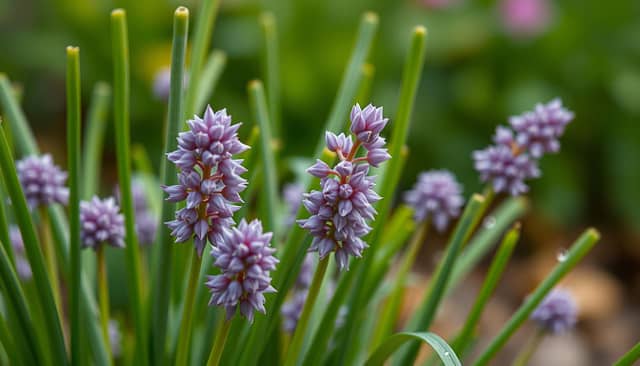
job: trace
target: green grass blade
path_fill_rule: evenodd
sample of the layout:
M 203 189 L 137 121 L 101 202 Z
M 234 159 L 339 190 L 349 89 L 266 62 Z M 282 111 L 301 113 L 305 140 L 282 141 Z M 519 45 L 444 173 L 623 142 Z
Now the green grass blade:
M 167 185 L 177 184 L 177 173 L 175 165 L 166 158 L 164 153 L 171 152 L 177 148 L 176 138 L 181 129 L 184 98 L 183 84 L 185 59 L 188 33 L 189 10 L 181 6 L 175 11 L 174 18 L 171 68 L 171 76 L 167 126 L 165 130 L 163 153 L 161 158 L 162 166 L 160 176 L 160 183 Z M 152 364 L 160 364 L 164 363 L 168 312 L 170 300 L 171 276 L 173 265 L 172 255 L 173 241 L 166 226 L 162 223 L 158 230 L 156 242 L 156 248 L 159 252 L 159 263 L 153 270 L 152 296 L 149 297 L 152 304 L 151 341 L 152 347 Z M 174 217 L 176 204 L 167 201 L 163 201 L 160 214 L 161 222 L 171 221 Z
M 355 99 L 356 103 L 360 103 L 361 105 L 365 105 L 369 103 L 371 92 L 373 86 L 373 82 L 375 74 L 375 67 L 373 64 L 367 63 L 363 65 L 361 72 L 362 74 L 362 80 L 358 91 Z
M 525 214 L 528 209 L 528 201 L 523 197 L 513 197 L 508 199 L 489 215 L 495 219 L 494 223 L 491 227 L 483 226 L 479 232 L 473 237 L 456 262 L 447 285 L 446 294 L 453 290 L 460 282 L 480 261 L 495 245 L 504 231 L 517 220 Z
M 99 82 L 94 87 L 90 106 L 89 107 L 87 121 L 87 128 L 84 136 L 83 161 L 83 187 L 82 199 L 88 200 L 99 191 L 100 171 L 101 173 L 103 147 L 111 96 L 111 88 L 107 83 Z
M 188 117 L 198 112 L 195 108 L 196 104 L 197 94 L 201 80 L 201 71 L 204 64 L 207 51 L 212 35 L 215 22 L 221 0 L 203 0 L 201 4 L 200 13 L 197 18 L 194 34 L 194 38 L 191 49 L 189 73 L 189 84 L 186 92 L 183 116 Z
M 25 250 L 31 266 L 34 281 L 38 284 L 37 288 L 39 301 L 42 308 L 45 320 L 45 325 L 51 346 L 52 361 L 59 365 L 67 365 L 63 335 L 55 304 L 50 280 L 47 275 L 44 261 L 27 203 L 19 181 L 14 163 L 5 134 L 4 129 L 0 129 L 0 167 L 9 195 L 12 199 L 12 206 L 24 240 Z
M 80 302 L 82 259 L 80 237 L 80 204 L 81 182 L 80 168 L 81 162 L 81 102 L 80 79 L 80 62 L 79 49 L 75 47 L 67 47 L 67 67 L 66 80 L 67 102 L 67 145 L 69 197 L 69 227 L 70 269 L 71 273 L 70 280 L 70 307 L 69 311 L 71 336 L 71 365 L 79 365 L 83 363 L 83 349 L 84 331 L 81 306 Z
M 635 345 L 635 346 L 619 359 L 614 363 L 614 366 L 630 366 L 634 364 L 639 358 L 640 360 L 640 342 Z
M 392 158 L 387 164 L 380 180 L 380 195 L 385 198 L 377 204 L 378 216 L 374 224 L 372 233 L 368 237 L 370 246 L 361 265 L 357 268 L 358 272 L 354 302 L 350 307 L 354 309 L 363 308 L 366 303 L 367 276 L 365 275 L 374 263 L 378 240 L 382 227 L 382 223 L 386 222 L 390 209 L 393 195 L 396 189 L 401 174 L 404 159 L 399 159 L 408 134 L 413 107 L 424 63 L 426 42 L 426 29 L 419 25 L 413 31 L 411 44 L 403 72 L 402 88 L 400 94 L 398 111 L 395 119 L 392 124 L 393 128 L 389 149 Z M 361 312 L 350 312 L 345 323 L 346 334 L 344 340 L 348 344 L 353 344 L 357 350 L 359 339 L 355 335 L 362 319 Z M 352 364 L 358 352 L 342 353 L 341 359 L 348 364 Z
M 9 231 L 9 225 L 6 212 L 5 205 L 6 204 L 5 200 L 0 200 L 0 241 L 4 247 L 9 259 L 9 262 L 13 265 L 15 265 L 15 258 L 13 249 L 10 238 Z M 0 196 L 5 197 L 5 192 L 4 185 L 2 179 L 0 179 Z M 0 129 L 5 125 L 0 118 Z
M 120 205 L 125 218 L 126 245 L 125 252 L 128 275 L 128 286 L 134 323 L 134 331 L 136 338 L 135 346 L 136 361 L 141 365 L 147 365 L 147 332 L 145 326 L 144 296 L 142 282 L 139 248 L 136 235 L 135 220 L 131 188 L 130 129 L 129 105 L 130 100 L 129 50 L 126 14 L 123 9 L 115 9 L 111 14 L 112 46 L 114 69 L 114 115 L 116 142 L 116 153 L 120 194 Z
M 269 117 L 263 85 L 260 81 L 254 80 L 249 83 L 248 89 L 251 109 L 252 113 L 260 128 L 262 165 L 263 176 L 262 193 L 263 197 L 266 197 L 266 211 L 261 213 L 265 223 L 265 231 L 275 231 L 278 213 L 277 209 L 279 205 L 277 174 L 271 129 L 271 123 Z
M 588 229 L 575 241 L 568 253 L 565 260 L 558 263 L 552 271 L 525 300 L 518 310 L 510 319 L 500 332 L 491 342 L 485 351 L 478 358 L 474 365 L 478 366 L 488 364 L 495 355 L 505 344 L 517 329 L 527 320 L 529 316 L 554 286 L 570 271 L 575 267 L 578 263 L 592 248 L 600 238 L 600 234 L 594 229 Z
M 447 283 L 452 270 L 466 237 L 473 228 L 473 223 L 478 215 L 480 215 L 485 199 L 481 195 L 474 194 L 470 199 L 457 225 L 449 242 L 444 256 L 432 280 L 429 290 L 423 300 L 419 309 L 416 314 L 416 320 L 409 325 L 410 329 L 423 330 L 428 330 L 435 316 L 437 310 L 443 298 Z M 404 365 L 412 364 L 416 358 L 419 348 L 419 344 L 413 343 L 409 347 L 403 354 L 399 364 Z
M 43 352 L 44 346 L 38 343 L 39 338 L 37 337 L 35 328 L 24 295 L 14 268 L 11 264 L 7 253 L 3 244 L 0 248 L 0 276 L 3 286 L 3 301 L 11 310 L 11 314 L 14 314 L 19 327 L 10 331 L 17 333 L 9 335 L 9 340 L 14 339 L 25 345 L 28 352 L 24 356 L 36 364 L 40 364 L 45 361 L 45 356 Z M 6 351 L 10 345 L 4 342 Z
M 435 351 L 445 366 L 461 366 L 462 364 L 451 347 L 440 337 L 434 333 L 426 332 L 405 332 L 398 333 L 390 337 L 370 356 L 365 365 L 370 366 L 383 365 L 388 357 L 402 346 L 408 343 L 414 343 L 418 341 L 429 344 Z
M 198 83 L 198 90 L 196 94 L 195 111 L 202 111 L 211 97 L 225 68 L 227 57 L 225 52 L 220 50 L 213 50 L 211 53 L 203 70 Z
M 489 271 L 462 329 L 458 335 L 452 343 L 453 349 L 459 354 L 463 354 L 470 345 L 482 312 L 485 306 L 496 287 L 519 239 L 520 233 L 520 225 L 516 224 L 505 236 L 490 266 Z
M 269 12 L 265 12 L 260 17 L 259 21 L 263 39 L 263 72 L 268 103 L 268 108 L 272 129 L 272 135 L 275 141 L 279 141 L 281 134 L 280 97 L 279 57 L 277 28 L 275 16 Z

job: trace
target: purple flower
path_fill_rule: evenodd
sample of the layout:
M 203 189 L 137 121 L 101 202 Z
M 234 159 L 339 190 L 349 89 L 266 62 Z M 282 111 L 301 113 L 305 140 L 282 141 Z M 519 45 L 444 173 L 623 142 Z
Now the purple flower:
M 382 198 L 374 191 L 374 177 L 368 176 L 370 164 L 375 166 L 390 158 L 384 147 L 385 140 L 378 135 L 388 121 L 382 115 L 382 109 L 369 105 L 363 111 L 357 104 L 351 111 L 351 131 L 356 137 L 356 142 L 352 143 L 351 136 L 336 135 L 327 131 L 326 138 L 328 148 L 336 153 L 340 161 L 332 168 L 320 160 L 308 169 L 309 173 L 321 179 L 321 190 L 316 190 L 304 195 L 303 205 L 311 215 L 308 219 L 298 220 L 299 225 L 310 232 L 314 237 L 309 251 L 318 251 L 320 258 L 324 258 L 333 251 L 340 270 L 348 269 L 349 256 L 361 257 L 367 245 L 361 238 L 371 231 L 371 227 L 367 224 L 367 220 L 372 220 L 376 213 L 372 205 Z M 356 157 L 360 146 L 367 151 L 366 156 Z M 372 151 L 376 151 L 374 160 L 371 156 Z
M 545 152 L 558 152 L 560 145 L 558 139 L 563 133 L 566 126 L 573 118 L 573 113 L 562 107 L 560 99 L 555 99 L 546 105 L 538 104 L 533 112 L 526 112 L 519 116 L 511 117 L 510 124 L 515 131 L 503 126 L 498 126 L 493 139 L 495 145 L 474 152 L 475 169 L 480 173 L 480 177 L 483 182 L 491 182 L 495 192 L 507 192 L 514 196 L 529 191 L 525 180 L 539 177 L 541 173 L 538 167 L 538 160 Z
M 502 0 L 500 6 L 501 17 L 505 27 L 510 34 L 518 38 L 523 38 L 535 36 L 545 31 L 549 25 L 551 17 L 551 7 L 548 0 Z
M 123 215 L 119 213 L 119 209 L 113 197 L 102 200 L 95 196 L 89 201 L 80 201 L 80 208 L 81 236 L 81 247 L 97 249 L 99 245 L 105 243 L 115 247 L 122 248 L 125 246 L 124 240 L 125 232 Z
M 67 177 L 67 173 L 61 170 L 58 166 L 54 165 L 50 154 L 46 154 L 41 156 L 29 156 L 17 162 L 17 173 L 27 201 L 31 208 L 48 205 L 54 203 L 67 204 L 69 195 L 69 191 L 65 184 Z
M 503 145 L 491 146 L 483 150 L 475 151 L 473 155 L 475 162 L 475 169 L 480 173 L 480 177 L 483 182 L 490 181 L 495 192 L 507 192 L 514 196 L 524 193 L 528 191 L 528 186 L 523 182 L 527 179 L 539 177 L 541 173 L 537 165 L 537 161 L 526 154 L 515 155 L 511 149 Z
M 554 153 L 560 150 L 560 144 L 558 140 L 564 132 L 566 125 L 574 119 L 574 113 L 563 107 L 560 99 L 557 98 L 546 104 L 537 104 L 534 110 L 526 112 L 518 116 L 511 117 L 509 122 L 512 128 L 517 132 L 516 139 L 517 144 L 523 148 L 528 150 L 533 157 L 539 158 L 545 153 Z
M 131 183 L 131 188 L 133 204 L 134 208 L 136 237 L 137 236 L 139 245 L 149 245 L 154 243 L 156 236 L 158 224 L 159 221 L 156 216 L 152 211 L 149 205 L 146 191 L 143 182 L 139 179 L 133 179 Z M 119 188 L 117 185 L 114 192 L 118 204 L 120 204 L 121 197 Z
M 554 289 L 547 295 L 533 312 L 529 318 L 534 321 L 543 329 L 553 334 L 557 334 L 562 333 L 573 328 L 577 321 L 577 305 L 572 295 L 569 291 L 561 289 Z
M 441 170 L 439 171 L 429 171 L 420 174 L 412 190 L 405 193 L 404 197 L 407 204 L 414 208 L 414 218 L 416 222 L 421 222 L 429 217 L 437 230 L 441 232 L 445 230 L 450 220 L 457 217 L 464 202 L 461 192 L 461 187 L 452 174 L 447 171 Z
M 171 186 L 163 186 L 164 191 L 168 194 L 167 200 L 173 202 L 187 201 L 184 208 L 176 212 L 175 220 L 166 223 L 172 231 L 171 235 L 175 237 L 177 242 L 184 242 L 193 237 L 197 253 L 201 256 L 207 240 L 214 246 L 222 239 L 223 230 L 232 226 L 234 222 L 232 218 L 233 213 L 240 208 L 232 203 L 242 203 L 240 193 L 246 188 L 247 182 L 240 175 L 246 172 L 241 160 L 233 159 L 235 155 L 250 148 L 239 141 L 237 134 L 240 124 L 231 125 L 231 118 L 224 109 L 216 112 L 208 106 L 202 119 L 197 116 L 187 122 L 190 129 L 179 134 L 177 150 L 167 154 L 168 159 L 176 164 L 180 171 L 178 178 L 179 184 Z
M 221 270 L 221 275 L 208 276 L 207 286 L 212 294 L 209 305 L 225 306 L 227 314 L 227 319 L 231 319 L 239 306 L 240 314 L 252 322 L 254 310 L 265 313 L 264 303 L 265 299 L 264 294 L 277 292 L 271 285 L 270 272 L 274 270 L 279 261 L 273 254 L 276 250 L 270 246 L 272 233 L 263 233 L 262 224 L 258 219 L 247 223 L 243 218 L 237 228 L 225 229 L 221 241 L 214 246 L 211 253 L 215 261 L 214 265 Z
M 26 257 L 25 249 L 24 244 L 21 233 L 18 227 L 14 225 L 10 225 L 9 234 L 11 244 L 14 251 L 15 257 L 15 264 L 17 273 L 19 277 L 23 280 L 28 280 L 32 278 L 32 273 L 30 265 Z

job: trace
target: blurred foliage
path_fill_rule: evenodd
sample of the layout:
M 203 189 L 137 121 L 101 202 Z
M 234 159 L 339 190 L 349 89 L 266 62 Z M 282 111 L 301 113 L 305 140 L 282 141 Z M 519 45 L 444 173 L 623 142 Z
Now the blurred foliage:
M 430 0 L 326 0 L 322 1 L 224 0 L 212 43 L 229 54 L 228 66 L 210 102 L 217 108 L 226 106 L 235 119 L 250 122 L 246 91 L 247 81 L 261 76 L 259 14 L 266 9 L 274 12 L 278 23 L 281 53 L 282 111 L 285 135 L 284 157 L 312 153 L 308 141 L 314 141 L 326 117 L 351 48 L 360 13 L 371 9 L 381 14 L 380 34 L 370 59 L 376 69 L 371 102 L 385 106 L 385 114 L 394 117 L 402 68 L 411 30 L 417 24 L 425 24 L 429 30 L 426 68 L 419 92 L 410 138 L 411 155 L 401 186 L 407 188 L 422 169 L 450 168 L 464 184 L 467 195 L 481 188 L 470 159 L 471 151 L 487 146 L 497 124 L 505 124 L 509 115 L 531 109 L 537 101 L 547 101 L 558 95 L 577 115 L 563 139 L 562 154 L 547 157 L 541 162 L 545 177 L 531 184 L 536 208 L 555 223 L 570 227 L 586 222 L 640 229 L 640 168 L 640 126 L 640 42 L 640 2 L 636 0 L 609 1 L 604 7 L 600 0 L 560 0 L 552 3 L 552 17 L 543 33 L 526 37 L 510 34 L 503 25 L 497 1 L 452 0 L 446 7 L 427 6 Z M 178 5 L 187 5 L 196 16 L 198 1 L 106 0 L 0 0 L 0 43 L 4 52 L 0 60 L 0 70 L 23 87 L 23 107 L 40 137 L 62 139 L 64 116 L 64 46 L 71 44 L 81 47 L 84 101 L 87 106 L 92 86 L 99 80 L 112 80 L 108 11 L 117 6 L 128 10 L 132 66 L 132 140 L 143 143 L 152 155 L 158 157 L 162 135 L 158 129 L 167 110 L 163 102 L 155 100 L 150 90 L 155 72 L 169 64 L 172 10 Z

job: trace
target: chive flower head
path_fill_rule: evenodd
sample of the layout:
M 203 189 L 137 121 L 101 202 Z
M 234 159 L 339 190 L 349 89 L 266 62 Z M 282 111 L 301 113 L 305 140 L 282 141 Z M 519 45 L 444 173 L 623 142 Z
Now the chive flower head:
M 179 185 L 163 186 L 164 191 L 168 194 L 167 200 L 173 202 L 186 201 L 185 207 L 176 212 L 175 219 L 166 223 L 177 242 L 184 242 L 193 238 L 196 251 L 200 257 L 208 240 L 214 246 L 221 242 L 224 229 L 229 228 L 234 224 L 232 216 L 240 207 L 233 203 L 242 203 L 240 192 L 246 188 L 247 182 L 240 175 L 246 172 L 241 160 L 233 159 L 233 156 L 247 150 L 248 146 L 241 143 L 236 133 L 241 124 L 231 125 L 231 116 L 228 116 L 225 109 L 215 112 L 208 106 L 202 119 L 194 115 L 194 119 L 187 121 L 190 130 L 179 134 L 177 150 L 167 154 L 167 158 L 177 166 L 180 171 L 178 177 Z
M 414 220 L 419 223 L 429 218 L 437 230 L 441 232 L 445 230 L 450 220 L 455 218 L 460 214 L 460 210 L 464 202 L 461 192 L 462 190 L 460 185 L 449 171 L 441 170 L 432 170 L 434 171 L 423 172 L 418 176 L 418 180 L 410 191 L 406 192 L 404 196 L 406 203 L 414 208 Z
M 221 274 L 208 277 L 206 284 L 212 294 L 208 305 L 222 306 L 226 309 L 227 319 L 231 319 L 239 307 L 240 314 L 252 323 L 255 310 L 265 313 L 265 293 L 272 293 L 277 291 L 271 286 L 270 272 L 274 270 L 279 260 L 272 254 L 276 251 L 270 244 L 272 233 L 263 233 L 262 224 L 258 219 L 247 223 L 243 218 L 238 226 L 225 229 L 222 235 L 222 240 L 213 247 L 211 254 L 214 259 L 214 265 L 221 270 Z
M 122 248 L 125 246 L 124 239 L 125 235 L 124 218 L 114 198 L 110 197 L 103 200 L 95 196 L 89 201 L 80 201 L 80 208 L 81 236 L 81 247 L 97 249 L 99 245 L 106 243 L 114 247 Z
M 67 173 L 63 171 L 57 166 L 53 162 L 51 155 L 46 154 L 41 156 L 29 156 L 17 162 L 16 166 L 19 180 L 22 186 L 27 201 L 30 207 L 46 206 L 53 203 L 59 203 L 65 205 L 68 203 L 69 191 L 65 184 L 67 177 Z
M 325 138 L 328 149 L 338 156 L 339 162 L 333 167 L 320 160 L 308 169 L 308 173 L 320 179 L 321 188 L 304 195 L 303 205 L 311 215 L 308 219 L 298 220 L 299 225 L 311 233 L 313 240 L 309 250 L 318 252 L 321 259 L 333 252 L 340 270 L 349 269 L 349 256 L 361 257 L 363 251 L 368 245 L 361 238 L 371 231 L 371 227 L 367 224 L 367 220 L 373 220 L 377 212 L 371 205 L 382 198 L 373 190 L 375 177 L 368 175 L 370 166 L 376 167 L 390 158 L 385 145 L 385 140 L 379 134 L 388 122 L 382 115 L 382 109 L 369 105 L 363 110 L 357 104 L 351 111 L 351 131 L 355 139 L 344 134 L 336 135 L 331 132 L 326 132 Z M 358 156 L 359 147 L 364 148 L 365 154 Z
M 573 328 L 577 321 L 577 305 L 575 299 L 569 291 L 562 289 L 554 289 L 548 294 L 533 312 L 530 317 L 537 325 L 546 331 L 556 335 L 567 331 Z

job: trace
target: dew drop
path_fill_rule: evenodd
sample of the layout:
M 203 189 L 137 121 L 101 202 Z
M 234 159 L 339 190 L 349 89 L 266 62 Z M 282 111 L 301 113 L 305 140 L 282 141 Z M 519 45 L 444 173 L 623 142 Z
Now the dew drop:
M 496 225 L 496 221 L 495 217 L 491 216 L 487 216 L 483 221 L 483 227 L 486 229 L 491 229 Z
M 568 256 L 568 250 L 564 249 L 562 249 L 557 255 L 557 260 L 560 262 L 565 262 Z
M 451 354 L 447 351 L 445 351 L 444 354 L 445 356 L 449 356 Z

